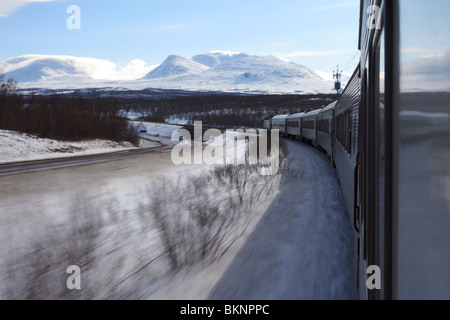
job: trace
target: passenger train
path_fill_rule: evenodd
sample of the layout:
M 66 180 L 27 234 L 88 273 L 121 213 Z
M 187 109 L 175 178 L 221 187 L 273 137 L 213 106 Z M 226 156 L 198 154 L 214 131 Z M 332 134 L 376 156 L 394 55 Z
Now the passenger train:
M 354 236 L 355 280 L 361 299 L 450 299 L 450 32 L 450 0 L 361 0 L 360 10 L 358 47 L 361 54 L 360 62 L 338 100 L 322 108 L 305 113 L 278 115 L 264 122 L 265 129 L 278 129 L 282 136 L 294 138 L 307 142 L 325 153 L 337 170 Z M 380 288 L 374 288 L 367 284 L 374 279 L 370 266 L 378 266 L 380 273 Z

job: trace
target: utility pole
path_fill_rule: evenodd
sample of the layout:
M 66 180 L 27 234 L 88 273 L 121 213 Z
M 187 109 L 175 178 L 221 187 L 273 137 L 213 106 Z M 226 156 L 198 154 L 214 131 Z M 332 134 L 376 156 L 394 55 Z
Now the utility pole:
M 337 66 L 337 70 L 335 71 L 333 71 L 333 78 L 335 81 L 335 89 L 337 92 L 338 95 L 341 88 L 341 81 L 342 71 L 339 71 L 339 66 Z

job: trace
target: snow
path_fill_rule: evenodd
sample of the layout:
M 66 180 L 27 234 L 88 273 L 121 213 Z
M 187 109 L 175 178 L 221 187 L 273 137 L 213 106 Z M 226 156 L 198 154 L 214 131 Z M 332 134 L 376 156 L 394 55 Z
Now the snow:
M 168 78 L 175 77 L 182 75 L 193 75 L 201 73 L 209 69 L 208 67 L 202 64 L 198 63 L 191 59 L 178 56 L 174 55 L 170 55 L 162 64 L 153 70 L 144 77 L 146 79 L 156 79 L 170 77 Z
M 289 170 L 284 176 L 277 195 L 225 273 L 208 296 L 209 299 L 246 300 L 254 300 L 357 299 L 357 293 L 353 270 L 353 236 L 336 173 L 325 157 L 316 150 L 303 144 L 289 141 Z
M 215 67 L 223 63 L 231 60 L 234 59 L 249 56 L 243 53 L 232 52 L 218 51 L 211 51 L 210 53 L 197 55 L 193 57 L 192 56 L 192 60 L 207 66 L 211 68 Z
M 336 173 L 325 157 L 316 150 L 298 142 L 288 141 L 289 155 L 289 166 L 281 181 L 278 191 L 268 196 L 259 213 L 252 221 L 244 234 L 220 261 L 205 268 L 193 268 L 162 279 L 141 292 L 142 297 L 146 299 L 187 300 L 299 300 L 359 299 L 353 272 L 353 236 Z
M 286 62 L 274 56 L 251 56 L 243 54 L 232 56 L 225 56 L 227 59 L 220 55 L 220 59 L 209 54 L 197 56 L 192 58 L 211 67 L 206 69 L 202 72 L 198 72 L 200 68 L 195 68 L 187 75 L 184 73 L 179 74 L 169 73 L 167 76 L 156 79 L 147 79 L 132 82 L 134 86 L 143 88 L 148 87 L 167 89 L 175 89 L 195 91 L 253 92 L 282 93 L 304 92 L 303 93 L 331 92 L 333 87 L 312 71 L 303 66 Z M 165 65 L 164 68 L 169 70 L 178 68 L 178 62 L 171 67 Z M 206 58 L 211 58 L 215 61 L 210 61 Z
M 4 70 L 6 79 L 12 77 L 19 81 L 19 89 L 36 89 L 71 90 L 92 88 L 142 90 L 147 88 L 185 90 L 192 91 L 211 91 L 253 93 L 330 93 L 334 92 L 332 83 L 325 81 L 318 75 L 304 66 L 289 62 L 274 56 L 267 56 L 249 55 L 242 53 L 238 54 L 216 51 L 187 58 L 171 55 L 161 64 L 156 67 L 146 67 L 144 61 L 134 61 L 119 71 L 116 65 L 106 60 L 65 56 L 48 56 L 32 55 L 22 56 L 4 61 L 0 65 Z M 148 71 L 140 77 L 136 77 L 140 71 Z
M 140 297 L 142 289 L 146 295 L 158 289 L 159 284 L 164 284 L 166 277 L 171 277 L 167 270 L 166 259 L 161 255 L 164 251 L 158 236 L 158 230 L 147 207 L 143 207 L 156 191 L 167 183 L 175 184 L 176 188 L 171 189 L 169 195 L 182 195 L 188 191 L 184 187 L 194 178 L 203 175 L 213 167 L 201 165 L 173 165 L 170 159 L 170 152 L 155 152 L 136 157 L 103 163 L 7 176 L 0 178 L 0 188 L 7 189 L 0 196 L 0 257 L 0 299 L 6 295 L 6 284 L 12 283 L 21 298 L 32 293 L 27 289 L 27 274 L 32 278 L 36 277 L 41 267 L 55 264 L 57 271 L 42 274 L 43 280 L 46 276 L 51 283 L 67 277 L 64 273 L 66 267 L 62 252 L 55 253 L 55 245 L 63 251 L 65 241 L 69 241 L 78 248 L 89 244 L 91 236 L 96 239 L 95 252 L 91 252 L 95 260 L 90 272 L 83 271 L 83 287 L 96 293 L 94 297 L 102 299 L 120 299 Z M 71 221 L 74 217 L 80 217 L 81 221 L 101 221 L 101 230 L 94 235 L 89 234 L 71 238 L 71 228 L 81 222 Z M 178 126 L 146 123 L 147 128 L 154 134 L 158 132 L 167 135 Z M 43 291 L 51 296 L 59 286 L 50 285 L 48 291 Z M 46 252 L 46 262 L 41 261 L 39 252 Z M 14 276 L 9 274 L 10 268 L 14 268 Z M 37 246 L 42 246 L 42 251 L 35 251 Z M 149 266 L 145 266 L 148 262 L 155 260 Z M 83 291 L 89 298 L 89 291 Z M 76 263 L 82 264 L 78 257 Z M 216 190 L 211 190 L 213 197 Z M 33 273 L 27 273 L 32 268 Z
M 193 300 L 216 299 L 351 299 L 357 297 L 353 281 L 352 234 L 335 171 L 324 156 L 314 149 L 298 142 L 287 141 L 289 152 L 288 165 L 281 181 L 279 176 L 274 188 L 257 206 L 254 216 L 242 234 L 220 260 L 207 266 L 201 265 L 183 269 L 174 274 L 167 271 L 162 248 L 154 222 L 146 219 L 141 206 L 168 181 L 176 186 L 168 196 L 176 197 L 188 192 L 182 187 L 194 177 L 207 174 L 214 166 L 196 165 L 173 166 L 168 152 L 147 154 L 140 157 L 70 168 L 3 177 L 0 182 L 3 191 L 0 198 L 0 257 L 18 257 L 23 253 L 35 253 L 37 241 L 42 241 L 41 253 L 56 238 L 70 225 L 70 214 L 82 215 L 86 207 L 91 209 L 89 219 L 102 219 L 104 224 L 96 238 L 98 242 L 91 271 L 83 271 L 83 287 L 96 293 L 96 299 L 188 299 Z M 181 127 L 149 123 L 142 123 L 152 135 L 168 136 Z M 16 284 L 26 286 L 26 266 L 18 264 L 14 270 Z M 0 259 L 0 283 L 7 283 L 5 277 L 9 261 Z M 43 276 L 55 281 L 54 275 L 44 269 Z M 72 239 L 83 247 L 86 237 Z M 211 191 L 211 199 L 219 199 L 216 189 Z M 58 260 L 64 273 L 65 263 Z M 68 277 L 62 273 L 61 282 Z M 44 267 L 44 261 L 35 260 Z M 1 288 L 0 297 L 6 292 Z M 120 212 L 114 218 L 113 212 Z
M 190 123 L 190 121 L 185 119 L 181 119 L 179 118 L 175 115 L 171 115 L 170 117 L 169 115 L 169 119 L 166 119 L 166 123 L 176 125 L 186 125 Z
M 28 134 L 5 130 L 0 130 L 0 163 L 16 162 L 76 156 L 89 155 L 127 150 L 135 148 L 131 144 L 126 142 L 120 143 L 104 140 L 96 140 L 77 142 L 68 142 L 42 138 Z
M 131 61 L 125 66 L 121 68 L 108 60 L 83 57 L 78 57 L 63 55 L 43 55 L 31 54 L 29 55 L 24 55 L 9 59 L 0 63 L 0 68 L 7 78 L 13 78 L 20 82 L 40 82 L 38 81 L 50 82 L 65 81 L 70 82 L 70 78 L 74 78 L 81 82 L 87 81 L 91 81 L 95 83 L 94 79 L 123 80 L 129 80 L 141 78 L 157 66 L 147 66 L 144 61 L 137 59 Z
M 218 50 L 213 50 L 208 53 L 212 54 L 216 54 L 226 56 L 232 56 L 241 54 L 243 53 L 230 51 Z
M 134 120 L 139 119 L 139 118 L 144 116 L 144 114 L 137 112 L 133 110 L 128 111 L 122 110 L 121 109 L 118 113 L 119 115 L 127 118 L 131 120 Z
M 148 133 L 140 135 L 146 137 L 144 136 L 148 135 L 152 136 L 168 138 L 170 139 L 174 133 L 175 131 L 175 135 L 176 137 L 176 132 L 177 130 L 182 128 L 182 126 L 169 124 L 158 123 L 135 121 L 130 122 L 136 127 L 145 129 Z
M 118 143 L 112 141 L 95 139 L 93 140 L 76 142 L 52 140 L 53 139 L 40 138 L 33 135 L 7 130 L 0 130 L 0 163 L 18 162 L 25 161 L 48 159 L 89 155 L 136 149 L 131 143 L 125 142 Z M 183 127 L 175 125 L 132 121 L 131 122 L 135 127 L 140 128 L 147 130 L 147 134 L 141 134 L 140 148 L 151 148 L 160 146 L 161 138 L 171 139 L 173 132 Z M 154 137 L 157 137 L 157 142 Z
M 158 255 L 160 245 L 155 232 L 148 232 L 139 224 L 139 217 L 136 213 L 141 201 L 150 195 L 151 189 L 161 183 L 162 177 L 171 177 L 175 180 L 180 172 L 186 172 L 187 167 L 173 167 L 168 153 L 153 153 L 137 158 L 131 158 L 112 162 L 2 177 L 0 185 L 5 191 L 0 196 L 0 282 L 0 297 L 4 299 L 6 282 L 13 281 L 16 288 L 20 291 L 27 268 L 31 268 L 30 260 L 25 260 L 23 265 L 17 264 L 14 273 L 17 277 L 7 276 L 9 258 L 25 252 L 33 253 L 34 245 L 40 243 L 45 249 L 53 237 L 61 238 L 59 243 L 68 237 L 64 235 L 73 223 L 70 217 L 74 214 L 90 221 L 98 219 L 105 221 L 101 233 L 97 238 L 96 265 L 101 271 L 94 273 L 94 278 L 89 278 L 89 272 L 83 273 L 83 287 L 95 289 L 100 299 L 111 298 L 114 293 L 110 290 L 100 290 L 94 286 L 116 281 L 110 285 L 115 285 L 132 271 L 140 267 L 142 257 L 146 255 Z M 87 239 L 83 237 L 73 237 L 75 245 L 84 243 Z M 140 282 L 131 277 L 131 284 L 127 283 L 134 291 Z M 59 276 L 56 271 L 53 275 L 53 280 L 58 282 Z M 61 270 L 63 278 L 66 267 L 63 261 Z M 36 264 L 44 266 L 46 262 L 37 260 Z M 159 265 L 149 273 L 158 272 Z M 118 213 L 114 218 L 108 214 L 114 212 Z M 24 290 L 22 297 L 30 292 Z M 33 279 L 36 274 L 29 274 Z M 53 285 L 50 290 L 56 290 Z

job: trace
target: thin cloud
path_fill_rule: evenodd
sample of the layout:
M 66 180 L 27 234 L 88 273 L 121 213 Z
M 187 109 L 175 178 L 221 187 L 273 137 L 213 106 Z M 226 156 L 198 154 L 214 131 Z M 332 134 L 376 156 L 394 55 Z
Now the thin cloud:
M 402 66 L 402 69 L 400 73 L 401 77 L 401 87 L 403 91 L 428 91 L 432 92 L 443 91 L 450 91 L 450 50 L 447 51 L 437 52 L 433 55 L 428 55 L 412 61 Z
M 328 56 L 344 54 L 351 52 L 352 51 L 346 50 L 328 50 L 324 51 L 299 51 L 282 55 L 281 57 L 285 58 L 300 57 L 313 57 Z
M 154 25 L 147 26 L 135 28 L 131 32 L 138 33 L 170 33 L 182 31 L 183 31 L 193 27 L 192 26 L 185 24 L 179 24 L 173 23 L 175 24 Z
M 429 53 L 434 51 L 430 49 L 421 48 L 423 47 L 419 48 L 409 47 L 405 47 L 400 49 L 401 53 Z
M 354 1 L 350 1 L 339 3 L 321 6 L 311 8 L 309 11 L 323 11 L 337 9 L 354 7 L 358 7 L 360 6 L 360 2 L 356 0 Z
M 7 17 L 7 16 L 18 8 L 27 4 L 35 2 L 49 2 L 60 1 L 58 0 L 0 0 L 0 17 Z
M 69 75 L 74 72 L 79 74 L 88 75 L 94 79 L 103 80 L 134 80 L 142 78 L 149 72 L 156 68 L 156 65 L 147 65 L 145 61 L 138 59 L 132 60 L 126 65 L 122 67 L 106 59 L 101 59 L 60 55 L 36 55 L 30 54 L 0 62 L 0 68 L 5 73 L 13 73 L 24 68 L 26 68 L 34 63 L 42 61 L 44 65 L 51 61 L 56 67 L 42 69 L 43 74 L 47 77 L 52 77 L 56 76 Z

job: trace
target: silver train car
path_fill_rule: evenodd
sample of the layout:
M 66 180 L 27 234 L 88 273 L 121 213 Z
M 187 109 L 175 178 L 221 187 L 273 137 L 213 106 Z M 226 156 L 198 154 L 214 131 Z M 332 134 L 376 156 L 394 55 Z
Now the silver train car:
M 272 128 L 272 119 L 266 119 L 268 120 L 264 120 L 264 124 L 263 128 L 269 130 L 273 129 Z
M 276 115 L 278 116 L 274 116 L 271 120 L 271 129 L 278 130 L 282 136 L 286 136 L 287 134 L 287 126 L 286 121 L 289 115 Z
M 331 162 L 334 162 L 334 156 L 333 158 L 334 150 L 334 141 L 333 137 L 335 136 L 335 121 L 334 123 L 336 101 L 326 106 L 321 110 L 317 116 L 317 140 L 318 146 L 323 152 L 327 154 Z
M 450 300 L 450 70 L 450 43 L 441 41 L 450 34 L 450 21 L 446 16 L 450 10 L 450 0 L 438 0 L 428 3 L 421 0 L 361 0 L 358 47 L 361 52 L 360 62 L 339 99 L 331 104 L 310 113 L 278 116 L 272 119 L 282 134 L 310 143 L 325 153 L 336 168 L 346 203 L 349 219 L 354 231 L 355 282 L 361 299 L 377 300 L 433 299 Z M 372 281 L 381 282 L 372 286 Z
M 316 118 L 317 114 L 322 110 L 318 109 L 305 113 L 301 119 L 302 122 L 301 127 L 301 134 L 302 140 L 304 140 L 313 145 L 317 147 L 317 133 Z
M 306 114 L 304 113 L 299 113 L 297 114 L 293 114 L 288 116 L 286 126 L 287 124 L 287 135 L 291 137 L 297 137 L 302 140 L 302 133 L 301 129 L 302 121 L 302 117 Z

